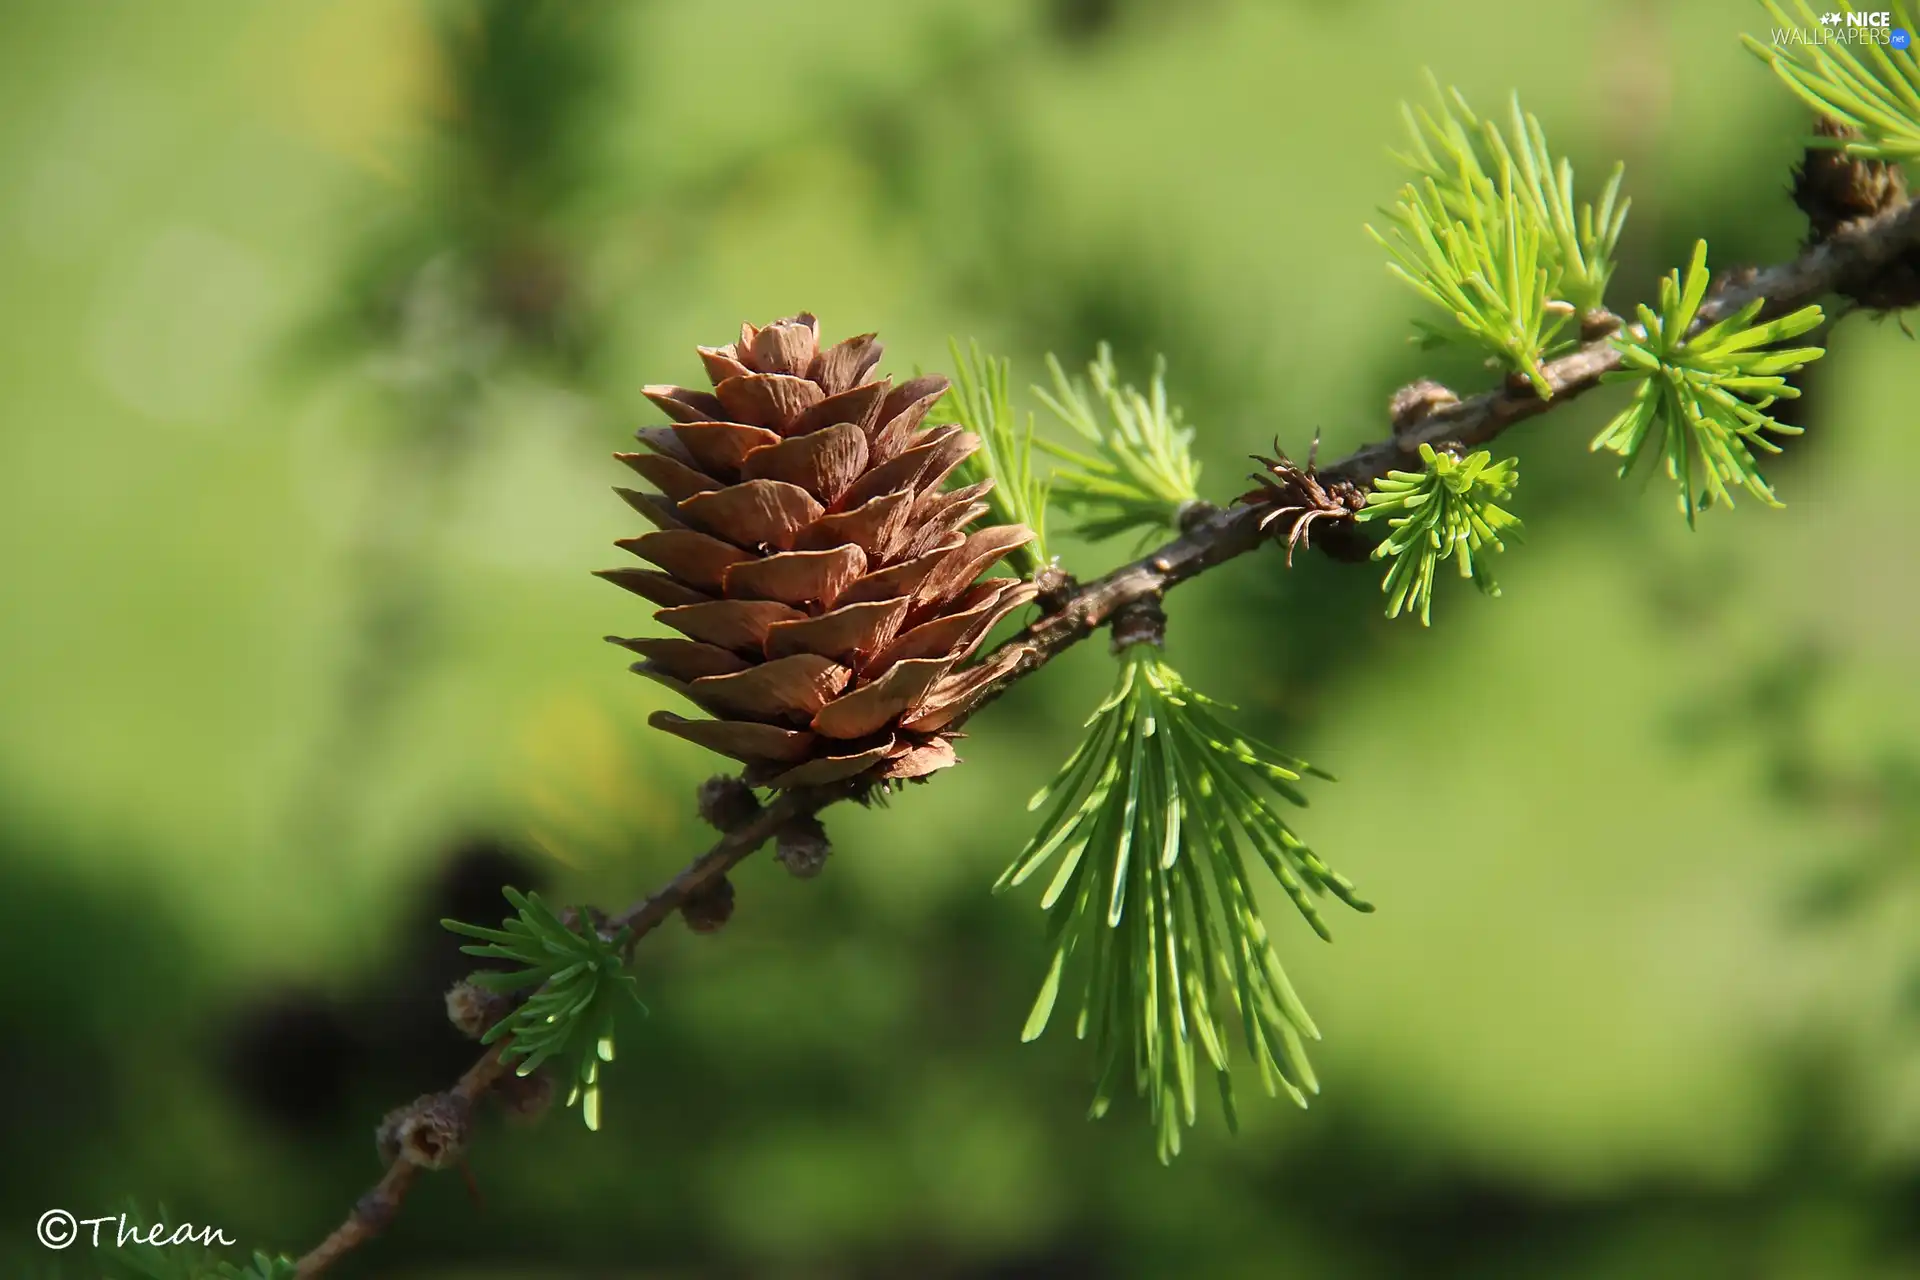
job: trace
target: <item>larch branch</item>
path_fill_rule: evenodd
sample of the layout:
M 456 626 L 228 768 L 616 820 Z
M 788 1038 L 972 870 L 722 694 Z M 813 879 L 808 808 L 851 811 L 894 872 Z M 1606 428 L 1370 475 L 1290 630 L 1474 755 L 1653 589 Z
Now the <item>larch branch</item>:
M 1243 505 L 1194 513 L 1181 535 L 1151 553 L 1059 596 L 1045 615 L 992 651 L 984 661 L 1002 668 L 975 710 L 1107 623 L 1128 604 L 1163 596 L 1171 588 L 1271 540 L 1261 526 L 1263 506 Z M 1542 366 L 1553 395 L 1542 399 L 1530 385 L 1514 383 L 1434 410 L 1383 440 L 1363 446 L 1317 472 L 1322 477 L 1364 486 L 1417 457 L 1420 444 L 1469 448 L 1486 443 L 1519 422 L 1541 415 L 1600 385 L 1601 375 L 1621 367 L 1620 354 L 1610 337 L 1600 337 Z M 1763 297 L 1762 318 L 1790 312 L 1831 294 L 1853 294 L 1902 255 L 1920 252 L 1920 199 L 1847 226 L 1789 262 L 1761 270 L 1726 273 L 1700 309 L 1696 331 Z M 610 927 L 630 926 L 635 941 L 659 926 L 692 895 L 728 872 L 794 821 L 861 793 L 859 786 L 843 785 L 784 792 L 748 823 L 722 837 L 659 890 L 611 919 Z M 387 1227 L 419 1173 L 418 1167 L 397 1159 L 336 1230 L 296 1264 L 299 1278 L 316 1277 Z M 477 1102 L 509 1068 L 500 1058 L 504 1039 L 485 1052 L 451 1090 L 467 1102 Z

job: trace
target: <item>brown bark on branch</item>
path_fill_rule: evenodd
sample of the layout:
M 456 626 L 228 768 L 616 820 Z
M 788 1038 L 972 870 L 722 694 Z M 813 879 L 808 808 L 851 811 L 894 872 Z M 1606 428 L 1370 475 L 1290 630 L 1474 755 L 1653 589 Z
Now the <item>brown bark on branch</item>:
M 1265 507 L 1246 505 L 1188 512 L 1181 535 L 1145 557 L 1059 595 L 1045 615 L 983 659 L 1001 670 L 979 707 L 1099 628 L 1131 603 L 1162 597 L 1172 587 L 1266 543 L 1274 534 L 1261 528 Z M 1322 477 L 1366 486 L 1389 471 L 1410 464 L 1422 443 L 1472 448 L 1589 390 L 1622 361 L 1604 336 L 1543 366 L 1553 397 L 1542 400 L 1530 386 L 1506 387 L 1437 407 L 1401 425 L 1391 438 L 1364 446 L 1317 472 Z M 1870 293 L 1877 275 L 1904 256 L 1920 254 L 1920 200 L 1843 228 L 1790 262 L 1758 271 L 1728 273 L 1702 306 L 1696 328 L 1706 327 L 1757 298 L 1766 298 L 1762 317 L 1790 312 L 1830 294 Z M 689 899 L 793 823 L 862 791 L 856 784 L 784 792 L 749 822 L 722 837 L 657 892 L 610 919 L 609 927 L 631 927 L 634 942 L 661 924 Z M 421 1170 L 403 1159 L 395 1161 L 338 1228 L 296 1264 L 300 1278 L 315 1277 L 381 1232 L 391 1221 Z M 485 1052 L 450 1091 L 465 1102 L 477 1103 L 510 1068 L 499 1059 L 504 1041 Z

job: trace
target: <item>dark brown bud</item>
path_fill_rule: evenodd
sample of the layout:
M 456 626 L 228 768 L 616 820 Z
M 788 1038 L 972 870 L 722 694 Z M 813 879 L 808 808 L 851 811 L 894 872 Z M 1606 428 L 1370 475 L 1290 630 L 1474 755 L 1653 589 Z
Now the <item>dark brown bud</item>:
M 1810 147 L 1794 171 L 1793 200 L 1809 219 L 1808 244 L 1824 242 L 1846 223 L 1894 208 L 1906 200 L 1906 181 L 1899 165 L 1849 154 L 1840 148 Z M 1832 118 L 1820 117 L 1814 127 L 1818 136 L 1846 142 L 1860 139 L 1860 132 Z
M 491 990 L 468 978 L 454 983 L 446 993 L 445 1000 L 448 1017 L 451 1023 L 469 1038 L 477 1041 L 515 1006 L 509 995 Z
M 453 1093 L 422 1095 L 411 1104 L 388 1113 L 376 1131 L 376 1144 L 382 1161 L 391 1164 L 396 1158 L 429 1170 L 443 1169 L 459 1162 L 464 1154 L 469 1136 L 471 1108 L 465 1100 Z
M 511 1119 L 530 1123 L 539 1119 L 551 1108 L 558 1090 L 552 1073 L 543 1068 L 524 1076 L 511 1071 L 500 1077 L 492 1086 L 491 1093 Z
M 1037 592 L 1035 602 L 1044 614 L 1052 614 L 1060 610 L 1077 585 L 1075 579 L 1061 566 L 1057 557 L 1038 570 L 1033 579 Z
M 700 785 L 697 794 L 698 811 L 703 821 L 723 832 L 732 832 L 752 821 L 760 813 L 760 805 L 751 787 L 739 778 L 728 775 L 715 775 Z
M 1583 342 L 1594 342 L 1613 333 L 1622 327 L 1622 318 L 1603 308 L 1596 308 L 1582 314 L 1581 321 L 1580 335 Z
M 1389 408 L 1393 431 L 1397 435 L 1403 434 L 1439 409 L 1459 403 L 1459 397 L 1448 388 L 1434 380 L 1424 378 L 1400 388 L 1391 398 Z
M 680 909 L 682 917 L 689 928 L 698 933 L 712 933 L 724 926 L 733 914 L 735 898 L 734 888 L 727 877 L 720 876 L 697 889 L 684 900 Z
M 831 845 L 823 826 L 815 816 L 795 818 L 783 828 L 776 839 L 775 857 L 795 878 L 810 879 L 821 873 L 831 852 Z
M 1176 511 L 1176 525 L 1182 533 L 1189 533 L 1219 512 L 1213 504 L 1202 500 L 1194 499 L 1182 503 Z

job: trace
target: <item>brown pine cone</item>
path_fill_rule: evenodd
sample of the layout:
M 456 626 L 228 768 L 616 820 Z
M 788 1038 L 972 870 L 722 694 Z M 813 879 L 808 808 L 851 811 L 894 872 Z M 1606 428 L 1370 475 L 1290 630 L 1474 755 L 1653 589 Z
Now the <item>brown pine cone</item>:
M 599 574 L 661 606 L 654 616 L 685 638 L 608 638 L 646 658 L 633 669 L 678 691 L 715 718 L 696 721 L 657 711 L 653 725 L 745 762 L 753 785 L 786 788 L 864 777 L 916 778 L 956 763 L 948 726 L 968 709 L 1000 671 L 989 663 L 961 668 L 999 618 L 1032 599 L 1036 588 L 1014 577 L 974 581 L 981 571 L 1034 536 L 1024 524 L 963 531 L 989 508 L 981 500 L 992 481 L 949 491 L 942 482 L 981 442 L 955 425 L 921 425 L 949 384 L 937 375 L 895 385 L 874 373 L 882 345 L 869 333 L 820 349 L 815 317 L 805 313 L 765 326 L 744 325 L 737 344 L 699 348 L 714 390 L 654 385 L 643 391 L 673 422 L 637 432 L 647 452 L 616 455 L 660 492 L 618 491 L 657 531 L 616 543 L 659 568 L 604 570 Z

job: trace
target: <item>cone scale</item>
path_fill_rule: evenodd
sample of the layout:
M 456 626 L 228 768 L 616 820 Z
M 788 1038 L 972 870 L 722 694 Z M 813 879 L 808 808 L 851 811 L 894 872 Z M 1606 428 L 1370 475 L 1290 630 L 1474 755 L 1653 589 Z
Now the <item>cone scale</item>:
M 946 479 L 981 443 L 956 425 L 924 423 L 949 384 L 942 376 L 919 377 L 897 385 L 876 372 L 882 345 L 869 333 L 822 349 L 814 316 L 805 313 L 761 327 L 743 325 L 738 343 L 699 349 L 712 389 L 651 385 L 643 392 L 671 421 L 636 433 L 645 451 L 614 455 L 652 485 L 652 491 L 616 490 L 654 529 L 615 544 L 651 566 L 598 571 L 602 576 L 650 601 L 672 636 L 608 639 L 643 656 L 633 669 L 681 693 L 710 719 L 655 712 L 652 725 L 745 763 L 749 782 L 776 788 L 920 777 L 956 763 L 952 727 L 1003 673 L 994 662 L 963 666 L 998 620 L 1032 599 L 1037 588 L 1016 578 L 978 578 L 981 573 L 1034 536 L 1024 524 L 967 530 L 989 508 L 982 500 L 993 481 L 947 489 Z

